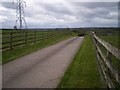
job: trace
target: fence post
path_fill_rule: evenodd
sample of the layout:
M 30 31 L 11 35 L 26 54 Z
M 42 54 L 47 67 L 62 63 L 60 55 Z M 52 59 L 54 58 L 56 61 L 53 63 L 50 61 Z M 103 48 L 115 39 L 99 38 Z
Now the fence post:
M 12 35 L 13 36 L 11 31 L 10 34 L 10 49 L 12 49 L 12 37 L 13 39 Z
M 43 42 L 44 36 L 44 31 L 42 29 L 41 33 L 42 31 L 41 39 Z
M 25 31 L 25 44 L 27 47 L 27 31 Z
M 36 42 L 36 31 L 34 31 L 34 45 Z
M 46 41 L 48 37 L 48 33 L 45 29 L 45 39 Z
M 112 62 L 111 57 L 112 59 L 112 55 L 107 49 L 107 59 L 111 62 Z
M 41 39 L 43 42 L 44 36 L 44 31 L 42 29 L 41 33 L 42 31 Z
M 49 34 L 48 29 L 46 32 L 46 40 L 48 40 Z
M 55 31 L 53 29 L 51 32 L 51 39 L 54 40 L 54 37 L 53 39 Z
M 45 34 L 45 30 L 43 30 L 43 38 L 42 36 L 44 42 L 45 38 L 46 40 Z

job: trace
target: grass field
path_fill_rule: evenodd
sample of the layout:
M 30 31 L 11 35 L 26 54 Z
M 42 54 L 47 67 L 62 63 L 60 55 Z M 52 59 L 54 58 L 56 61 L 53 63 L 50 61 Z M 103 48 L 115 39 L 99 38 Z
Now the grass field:
M 108 36 L 100 36 L 100 38 L 108 42 L 112 45 L 118 48 L 120 48 L 120 43 L 119 45 L 120 40 L 120 36 L 116 35 L 112 35 Z
M 96 58 L 95 54 L 94 47 L 92 40 L 89 36 L 86 36 L 81 47 L 80 48 L 77 54 L 73 60 L 71 64 L 68 68 L 68 69 L 62 78 L 60 84 L 59 82 L 58 88 L 101 88 L 103 87 L 102 82 L 100 78 L 100 76 L 99 72 L 97 68 Z
M 72 36 L 71 34 L 67 35 L 65 34 L 61 34 L 64 32 L 55 32 L 57 31 L 52 32 L 54 31 L 50 32 L 49 31 L 47 32 L 48 31 L 43 32 L 39 31 L 37 34 L 39 35 L 38 39 L 41 38 L 43 38 L 43 40 L 41 40 L 37 43 L 35 44 L 30 44 L 29 42 L 27 46 L 24 46 L 26 45 L 16 47 L 16 48 L 11 49 L 13 50 L 6 50 L 2 52 L 2 64 L 4 64 L 10 61 L 22 56 L 32 52 L 39 49 L 43 48 L 56 43 L 65 39 L 72 37 Z M 4 37 L 7 37 L 3 35 L 3 43 L 4 42 L 9 41 L 9 38 L 6 39 Z M 54 34 L 56 36 L 50 37 L 47 39 L 46 40 L 47 35 L 48 37 L 50 33 Z M 17 35 L 15 34 L 14 36 L 22 35 L 21 34 L 21 30 L 20 32 L 19 30 L 20 33 L 17 33 Z M 8 33 L 7 36 L 9 37 L 9 32 L 7 31 L 3 31 L 3 33 L 6 32 Z M 25 38 L 23 37 L 19 37 L 14 39 L 19 39 L 23 38 L 23 39 Z M 29 31 L 29 35 L 31 33 L 32 35 L 33 33 L 33 31 Z M 24 40 L 23 41 L 19 42 L 16 43 L 19 43 L 24 42 Z M 31 35 L 28 36 L 30 37 L 34 37 Z M 32 42 L 34 43 L 34 41 Z

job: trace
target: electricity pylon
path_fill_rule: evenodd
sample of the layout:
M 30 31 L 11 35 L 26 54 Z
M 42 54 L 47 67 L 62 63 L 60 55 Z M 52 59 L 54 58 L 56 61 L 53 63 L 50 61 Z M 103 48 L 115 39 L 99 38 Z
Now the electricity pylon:
M 25 18 L 24 7 L 26 7 L 26 2 L 22 0 L 16 0 L 16 2 L 13 1 L 13 4 L 16 4 L 16 20 L 15 24 L 14 29 L 17 29 L 17 24 L 19 24 L 19 28 L 20 30 L 25 29 L 27 29 L 27 24 L 25 20 Z

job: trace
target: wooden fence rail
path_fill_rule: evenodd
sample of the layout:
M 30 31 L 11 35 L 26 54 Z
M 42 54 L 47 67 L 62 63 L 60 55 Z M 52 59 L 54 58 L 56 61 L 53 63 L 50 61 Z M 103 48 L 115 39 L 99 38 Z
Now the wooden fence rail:
M 2 33 L 2 43 L 1 42 L 0 44 L 2 44 L 2 49 L 1 47 L 2 51 L 7 50 L 11 50 L 17 46 L 26 46 L 30 44 L 35 44 L 41 41 L 41 42 L 49 39 L 53 39 L 60 38 L 67 35 L 71 35 L 71 31 L 65 30 L 47 30 L 39 31 L 33 30 L 35 31 L 31 31 L 27 30 L 29 31 L 15 31 L 7 32 L 7 31 Z
M 120 60 L 120 50 L 113 46 L 101 39 L 97 36 L 96 35 L 94 32 L 91 32 L 91 34 L 93 38 L 96 49 L 96 51 L 98 62 L 99 64 L 104 77 L 105 82 L 108 88 L 115 88 L 116 84 L 115 86 L 116 82 L 119 87 L 120 85 L 120 74 L 118 70 L 119 69 L 116 69 L 113 65 L 111 60 L 110 59 L 111 55 L 115 56 L 118 60 Z M 100 46 L 101 45 L 107 50 L 107 54 L 105 55 L 102 50 Z M 120 65 L 119 61 L 118 63 L 118 65 Z

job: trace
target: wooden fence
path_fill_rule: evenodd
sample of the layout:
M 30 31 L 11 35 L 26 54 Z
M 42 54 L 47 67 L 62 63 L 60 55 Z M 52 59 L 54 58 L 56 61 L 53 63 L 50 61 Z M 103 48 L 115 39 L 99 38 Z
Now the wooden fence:
M 103 75 L 104 76 L 104 80 L 106 84 L 107 87 L 110 88 L 115 88 L 117 87 L 115 86 L 120 87 L 120 74 L 118 69 L 119 69 L 120 64 L 119 60 L 120 62 L 120 53 L 119 49 L 118 49 L 115 47 L 111 45 L 107 42 L 106 42 L 98 37 L 94 32 L 91 32 L 91 34 L 93 38 L 96 49 L 97 59 Z M 119 68 L 115 68 L 115 67 L 112 62 L 111 58 L 112 56 L 116 57 L 117 60 L 115 61 L 119 64 L 116 65 L 118 65 L 117 67 Z M 107 51 L 105 56 L 105 54 L 101 48 L 100 45 L 102 45 Z M 118 63 L 117 61 L 118 59 Z
M 39 42 L 39 43 L 43 41 L 52 39 L 52 40 L 62 37 L 69 35 L 71 35 L 71 32 L 68 30 L 41 30 L 43 31 L 30 30 L 32 31 L 28 30 L 26 31 L 3 31 L 2 34 L 2 43 L 1 42 L 0 44 L 2 44 L 2 49 L 1 47 L 2 51 L 7 50 L 11 50 L 16 47 L 22 46 L 26 46 L 31 44 L 35 44 Z

